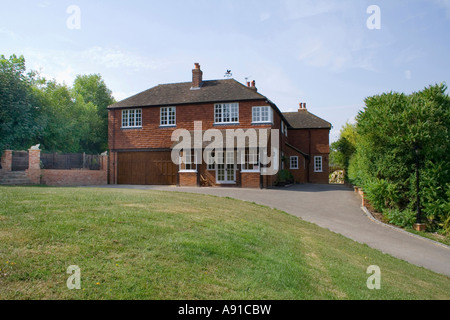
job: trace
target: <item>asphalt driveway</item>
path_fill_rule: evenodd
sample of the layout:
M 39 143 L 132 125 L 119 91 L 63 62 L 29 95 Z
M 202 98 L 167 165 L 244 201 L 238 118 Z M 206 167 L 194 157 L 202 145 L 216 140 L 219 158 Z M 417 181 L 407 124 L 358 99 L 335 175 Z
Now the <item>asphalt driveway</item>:
M 249 201 L 279 209 L 354 240 L 416 265 L 450 276 L 450 247 L 435 242 L 376 222 L 368 217 L 361 208 L 361 198 L 351 189 L 342 185 L 319 185 L 308 184 L 304 185 L 296 185 L 286 188 L 278 188 L 261 190 L 257 189 L 225 188 L 197 188 L 158 186 L 144 186 L 110 185 L 103 187 L 112 188 L 126 188 L 171 191 L 207 194 Z

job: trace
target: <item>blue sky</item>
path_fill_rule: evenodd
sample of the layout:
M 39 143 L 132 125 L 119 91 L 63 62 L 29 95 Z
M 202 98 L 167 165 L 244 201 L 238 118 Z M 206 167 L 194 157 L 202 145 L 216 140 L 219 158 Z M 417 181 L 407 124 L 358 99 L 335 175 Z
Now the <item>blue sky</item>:
M 231 0 L 161 1 L 78 1 L 26 0 L 8 1 L 0 0 L 0 55 L 24 54 L 29 69 L 38 70 L 45 76 L 71 85 L 76 75 L 100 73 L 116 99 L 120 100 L 159 84 L 190 81 L 194 62 L 200 62 L 206 80 L 223 78 L 227 69 L 231 69 L 235 79 L 245 84 L 245 78 L 256 81 L 259 92 L 271 99 L 283 111 L 297 111 L 299 102 L 306 102 L 309 111 L 331 122 L 333 127 L 330 137 L 335 142 L 342 124 L 353 119 L 362 108 L 366 97 L 388 91 L 411 93 L 432 84 L 444 82 L 450 85 L 450 0 L 291 0 L 275 1 L 254 0 L 238 1 Z M 381 29 L 370 30 L 366 23 L 370 16 L 366 10 L 371 5 L 377 5 L 381 11 Z M 68 29 L 67 24 L 73 14 L 66 11 L 73 4 L 80 9 L 80 29 Z

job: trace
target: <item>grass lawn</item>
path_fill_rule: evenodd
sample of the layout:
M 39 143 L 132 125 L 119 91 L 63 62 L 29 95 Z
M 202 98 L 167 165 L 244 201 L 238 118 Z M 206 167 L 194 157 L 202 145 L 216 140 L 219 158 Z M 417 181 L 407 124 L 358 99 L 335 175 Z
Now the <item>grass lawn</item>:
M 0 299 L 450 299 L 450 278 L 412 265 L 277 210 L 247 202 L 204 195 L 136 190 L 74 188 L 17 187 L 0 187 Z M 365 284 L 369 276 L 366 271 L 371 264 L 381 268 L 381 290 L 369 290 Z M 81 268 L 81 290 L 69 290 L 65 284 L 70 275 L 65 271 L 73 264 Z

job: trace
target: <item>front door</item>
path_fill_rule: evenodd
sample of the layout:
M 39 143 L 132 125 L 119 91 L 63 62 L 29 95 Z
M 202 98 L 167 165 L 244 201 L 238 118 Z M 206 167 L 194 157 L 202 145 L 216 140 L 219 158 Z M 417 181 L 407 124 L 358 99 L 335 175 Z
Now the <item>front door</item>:
M 216 174 L 216 180 L 218 184 L 236 184 L 236 171 L 235 156 L 235 152 L 218 152 L 218 156 L 219 162 L 217 165 Z

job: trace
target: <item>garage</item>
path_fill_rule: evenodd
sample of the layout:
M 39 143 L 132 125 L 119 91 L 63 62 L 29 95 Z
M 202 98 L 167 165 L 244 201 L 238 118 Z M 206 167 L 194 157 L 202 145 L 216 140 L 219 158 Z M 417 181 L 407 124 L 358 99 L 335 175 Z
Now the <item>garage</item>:
M 117 155 L 117 160 L 118 164 L 117 169 L 117 184 L 143 185 L 176 185 L 177 181 L 177 173 L 178 169 L 171 159 L 171 151 L 163 151 L 159 152 L 153 151 L 151 152 L 119 152 Z

